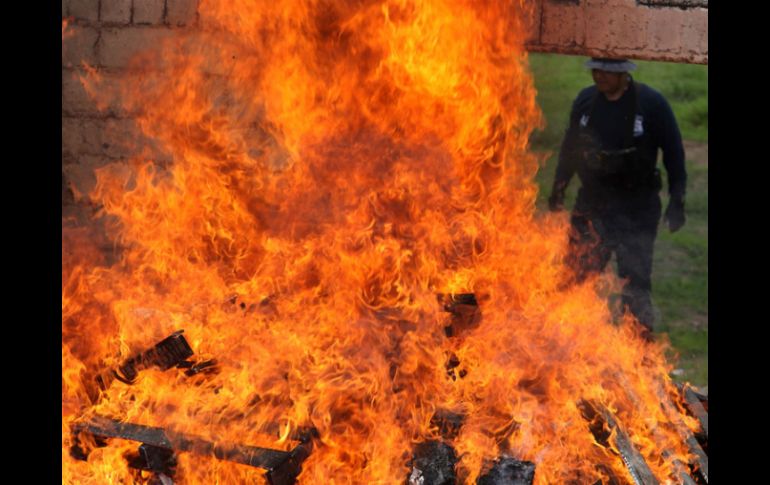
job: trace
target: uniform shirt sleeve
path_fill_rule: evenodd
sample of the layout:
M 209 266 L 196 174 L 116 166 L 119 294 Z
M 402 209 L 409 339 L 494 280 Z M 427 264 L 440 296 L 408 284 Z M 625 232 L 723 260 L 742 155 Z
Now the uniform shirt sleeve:
M 663 152 L 663 164 L 667 172 L 668 176 L 669 193 L 671 197 L 684 198 L 686 186 L 685 154 L 680 131 L 672 110 L 665 98 L 661 95 L 659 98 L 659 104 L 658 108 L 660 120 L 659 144 Z
M 568 126 L 561 146 L 554 181 L 554 190 L 564 190 L 576 172 L 577 167 L 577 163 L 575 155 L 575 149 L 579 125 L 579 107 L 581 96 L 579 95 L 573 102 Z

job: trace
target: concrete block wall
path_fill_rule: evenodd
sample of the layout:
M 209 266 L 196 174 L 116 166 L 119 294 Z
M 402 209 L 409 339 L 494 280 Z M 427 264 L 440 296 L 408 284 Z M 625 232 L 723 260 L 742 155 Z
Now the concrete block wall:
M 93 188 L 95 182 L 94 169 L 107 164 L 128 159 L 139 151 L 149 149 L 162 161 L 164 154 L 152 141 L 144 138 L 137 127 L 130 112 L 126 111 L 116 99 L 107 101 L 104 106 L 99 106 L 87 93 L 80 79 L 85 75 L 88 68 L 95 68 L 106 86 L 117 86 L 118 81 L 135 75 L 127 65 L 134 54 L 167 38 L 198 28 L 198 0 L 62 0 L 62 15 L 67 27 L 62 31 L 62 202 L 65 212 L 77 203 L 75 194 L 85 194 Z M 88 202 L 81 200 L 81 205 Z
M 529 51 L 604 57 L 624 57 L 639 59 L 701 64 L 708 64 L 708 0 L 536 0 L 537 6 L 528 36 L 527 47 Z

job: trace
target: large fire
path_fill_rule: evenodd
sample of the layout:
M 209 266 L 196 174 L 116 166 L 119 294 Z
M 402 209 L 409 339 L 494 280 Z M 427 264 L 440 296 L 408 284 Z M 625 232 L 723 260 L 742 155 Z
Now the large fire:
M 470 0 L 205 0 L 200 3 L 201 30 L 167 42 L 134 60 L 143 76 L 125 83 L 120 93 L 106 93 L 94 70 L 84 81 L 97 97 L 117 95 L 137 116 L 142 130 L 174 158 L 170 165 L 144 157 L 98 169 L 96 188 L 87 196 L 98 205 L 120 257 L 106 261 L 83 227 L 64 219 L 62 293 L 62 454 L 64 483 L 132 483 L 124 455 L 137 443 L 117 440 L 78 461 L 70 456 L 72 424 L 93 414 L 193 434 L 211 440 L 289 450 L 291 430 L 314 425 L 319 436 L 299 478 L 299 483 L 405 483 L 414 444 L 439 436 L 430 418 L 440 409 L 466 416 L 460 432 L 453 440 L 463 481 L 474 484 L 485 461 L 505 454 L 536 463 L 535 484 L 592 483 L 611 474 L 628 476 L 620 459 L 596 443 L 577 404 L 584 398 L 602 403 L 617 416 L 656 476 L 663 482 L 675 479 L 675 461 L 688 462 L 688 454 L 660 406 L 660 392 L 671 388 L 663 345 L 643 344 L 630 320 L 615 326 L 599 289 L 610 277 L 574 285 L 561 261 L 566 247 L 566 216 L 535 216 L 537 158 L 527 150 L 529 135 L 542 123 L 524 47 L 525 23 L 531 7 L 526 1 Z M 219 372 L 188 377 L 178 370 L 146 369 L 131 386 L 120 382 L 94 391 L 95 375 L 119 364 L 181 328 L 197 356 L 217 359 Z M 189 484 L 260 483 L 263 470 L 182 452 L 176 481 Z M 443 330 L 448 318 L 436 295 L 475 293 L 483 316 L 479 325 L 449 339 Z M 447 375 L 449 357 L 459 360 L 459 374 Z

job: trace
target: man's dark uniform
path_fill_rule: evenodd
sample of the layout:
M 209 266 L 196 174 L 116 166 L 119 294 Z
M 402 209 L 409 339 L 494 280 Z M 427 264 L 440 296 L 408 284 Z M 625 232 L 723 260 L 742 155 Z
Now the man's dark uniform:
M 634 82 L 630 77 L 628 88 L 617 101 L 609 101 L 594 85 L 581 91 L 573 104 L 568 128 L 561 149 L 550 203 L 553 209 L 554 198 L 563 200 L 564 189 L 576 172 L 581 184 L 571 218 L 570 250 L 567 262 L 575 271 L 578 281 L 605 268 L 613 251 L 616 255 L 619 276 L 627 280 L 621 301 L 647 329 L 652 330 L 653 316 L 650 294 L 653 248 L 661 213 L 661 201 L 659 192 L 662 187 L 661 174 L 656 167 L 658 148 L 663 150 L 663 163 L 668 175 L 668 186 L 671 202 L 667 210 L 667 217 L 681 220 L 676 229 L 684 223 L 684 200 L 686 175 L 681 137 L 674 115 L 668 103 L 661 94 L 646 85 Z

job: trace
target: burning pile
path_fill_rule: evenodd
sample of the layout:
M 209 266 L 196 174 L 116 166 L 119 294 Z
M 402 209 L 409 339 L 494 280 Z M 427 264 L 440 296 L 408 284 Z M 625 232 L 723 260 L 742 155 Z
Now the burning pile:
M 108 264 L 83 229 L 63 220 L 62 328 L 63 400 L 62 454 L 64 483 L 126 483 L 144 480 L 147 470 L 182 483 L 259 483 L 264 473 L 249 460 L 295 457 L 300 483 L 424 483 L 436 460 L 420 466 L 420 450 L 444 453 L 454 479 L 473 484 L 512 472 L 538 484 L 629 481 L 629 461 L 641 460 L 658 481 L 677 480 L 694 457 L 682 436 L 697 428 L 697 421 L 661 404 L 673 392 L 662 347 L 642 344 L 630 322 L 615 327 L 593 280 L 574 286 L 560 261 L 565 249 L 566 220 L 556 216 L 534 219 L 536 157 L 528 152 L 528 138 L 541 121 L 523 44 L 527 2 L 440 0 L 346 0 L 258 2 L 207 0 L 200 3 L 201 31 L 169 42 L 135 60 L 143 76 L 124 85 L 119 99 L 139 115 L 139 126 L 174 158 L 169 166 L 144 157 L 100 169 L 90 199 L 104 208 L 99 215 L 121 252 L 118 262 Z M 98 97 L 106 94 L 95 74 L 84 81 Z M 623 457 L 623 439 L 637 454 Z M 308 443 L 299 460 L 295 450 Z

